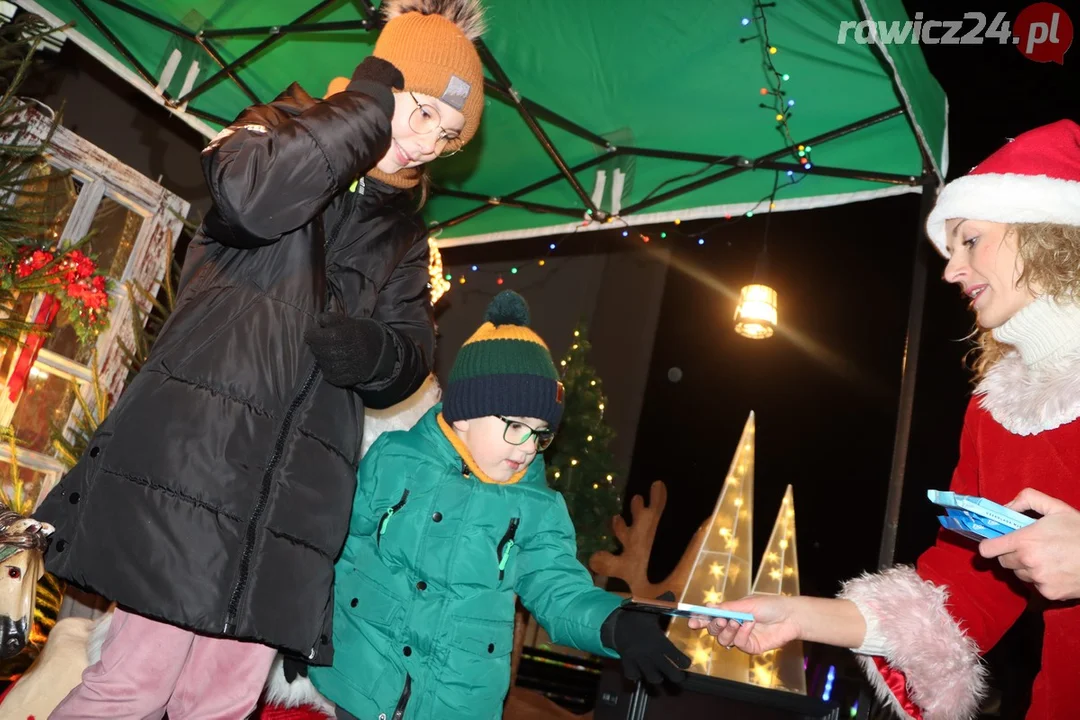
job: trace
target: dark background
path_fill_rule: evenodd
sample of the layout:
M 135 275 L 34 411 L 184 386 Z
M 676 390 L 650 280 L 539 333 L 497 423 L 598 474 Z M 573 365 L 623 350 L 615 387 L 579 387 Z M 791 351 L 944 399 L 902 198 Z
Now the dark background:
M 577 319 L 590 322 L 595 364 L 611 397 L 608 417 L 620 435 L 616 449 L 629 500 L 659 478 L 669 484 L 669 503 L 659 530 L 650 573 L 656 581 L 671 571 L 695 529 L 711 512 L 748 412 L 756 412 L 755 562 L 759 559 L 786 485 L 794 485 L 802 593 L 832 595 L 843 580 L 876 567 L 895 429 L 913 253 L 921 235 L 918 194 L 871 202 L 729 222 L 683 223 L 682 233 L 707 239 L 703 247 L 685 239 L 663 244 L 656 239 L 659 229 L 640 228 L 624 240 L 618 230 L 567 237 L 549 257 L 548 238 L 446 250 L 443 258 L 456 277 L 476 263 L 485 269 L 440 302 L 440 375 L 445 377 L 453 352 L 479 322 L 487 300 L 502 288 L 520 289 L 532 302 L 537 327 L 557 355 L 564 352 Z M 1032 63 L 1011 46 L 922 46 L 928 63 L 950 99 L 950 179 L 962 174 L 1010 138 L 1028 129 L 1063 118 L 1080 119 L 1080 48 L 1067 52 L 1064 65 Z M 64 124 L 192 203 L 194 220 L 208 206 L 197 154 L 206 141 L 68 42 L 29 82 L 24 92 L 57 107 L 66 102 Z M 931 250 L 925 320 L 896 560 L 911 563 L 932 540 L 937 524 L 924 490 L 947 487 L 956 458 L 961 420 L 971 387 L 962 362 L 973 320 L 957 290 L 939 281 L 944 262 Z M 764 343 L 737 337 L 730 328 L 734 303 L 722 290 L 736 292 L 752 275 L 768 221 L 769 281 L 779 292 L 782 333 Z M 1038 618 L 1025 619 L 991 656 L 998 685 L 1005 688 L 1006 715 L 1020 713 L 1037 660 Z M 1015 14 L 1029 2 L 1002 3 L 906 0 L 909 16 L 921 11 L 926 19 L 959 20 L 968 11 Z M 1080 6 L 1059 2 L 1076 24 L 1080 24 Z M 668 378 L 671 367 L 682 371 L 678 383 Z M 648 247 L 638 240 L 638 232 L 654 237 Z M 847 656 L 824 653 L 835 663 Z M 506 284 L 495 284 L 500 269 Z

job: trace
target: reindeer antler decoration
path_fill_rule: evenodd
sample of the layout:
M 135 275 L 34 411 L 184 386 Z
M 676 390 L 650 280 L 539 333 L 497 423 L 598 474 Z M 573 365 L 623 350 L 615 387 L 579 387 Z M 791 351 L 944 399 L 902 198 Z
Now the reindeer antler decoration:
M 613 518 L 613 532 L 624 548 L 618 556 L 605 551 L 595 553 L 590 557 L 589 566 L 595 573 L 621 579 L 629 585 L 631 593 L 636 596 L 654 598 L 669 591 L 680 597 L 685 587 L 708 525 L 708 520 L 699 527 L 676 567 L 666 579 L 659 583 L 651 583 L 648 578 L 648 567 L 658 525 L 666 504 L 667 496 L 666 485 L 661 481 L 656 481 L 650 487 L 648 507 L 640 495 L 634 496 L 631 501 L 632 524 L 628 526 L 622 516 L 618 515 Z

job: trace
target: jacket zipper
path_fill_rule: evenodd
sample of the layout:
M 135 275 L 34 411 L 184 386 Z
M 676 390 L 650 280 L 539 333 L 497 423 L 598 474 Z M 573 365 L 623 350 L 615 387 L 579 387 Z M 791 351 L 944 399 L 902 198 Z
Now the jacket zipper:
M 285 441 L 291 429 L 291 425 L 295 414 L 313 388 L 320 372 L 317 363 L 311 369 L 300 391 L 294 398 L 288 409 L 276 441 L 273 453 L 265 471 L 258 501 L 247 525 L 244 551 L 241 560 L 238 579 L 234 588 L 227 611 L 222 634 L 230 635 L 234 628 L 241 598 L 247 584 L 251 558 L 256 540 L 257 529 L 269 497 L 273 474 L 283 454 Z M 350 193 L 347 200 L 348 207 L 339 219 L 325 245 L 327 249 L 335 242 L 340 231 L 345 222 L 351 215 L 355 205 L 354 195 Z M 327 295 L 324 299 L 324 309 L 329 295 L 329 283 L 327 283 Z
M 520 521 L 519 518 L 512 518 L 507 530 L 499 544 L 497 550 L 499 573 L 499 581 L 501 582 L 504 578 L 506 565 L 508 561 L 511 548 L 515 545 L 515 536 Z
M 391 517 L 402 509 L 406 503 L 409 494 L 409 490 L 405 489 L 399 502 L 395 505 L 387 509 L 379 521 L 377 536 L 377 546 L 381 545 L 381 538 L 385 531 Z
M 392 716 L 392 720 L 402 720 L 408 703 L 411 696 L 411 676 L 407 673 L 403 690 L 394 712 Z

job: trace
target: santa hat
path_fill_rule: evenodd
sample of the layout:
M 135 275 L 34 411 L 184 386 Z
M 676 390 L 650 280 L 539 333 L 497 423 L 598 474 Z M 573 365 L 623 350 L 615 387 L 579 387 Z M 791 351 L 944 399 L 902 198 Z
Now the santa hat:
M 1080 126 L 1070 120 L 1062 120 L 1026 132 L 1013 139 L 965 175 L 946 185 L 940 194 L 926 224 L 927 233 L 940 253 L 947 258 L 945 224 L 948 219 L 961 218 L 1004 223 L 1049 223 L 1080 226 Z

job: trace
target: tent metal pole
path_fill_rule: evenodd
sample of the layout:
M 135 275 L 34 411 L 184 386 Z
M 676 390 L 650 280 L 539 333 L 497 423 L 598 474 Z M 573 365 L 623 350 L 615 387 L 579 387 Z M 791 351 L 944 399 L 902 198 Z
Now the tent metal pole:
M 499 206 L 488 202 L 488 196 L 482 196 L 485 200 L 485 204 L 459 215 L 431 226 L 429 232 L 459 224 L 475 216 Z M 502 197 L 502 201 L 511 200 L 557 182 L 563 178 L 562 173 L 557 173 Z M 616 150 L 603 156 L 598 156 L 571 168 L 572 172 L 579 172 L 602 162 L 619 153 L 620 151 Z M 436 187 L 432 194 L 449 194 L 444 190 Z
M 932 166 L 925 166 L 923 175 L 924 183 L 913 265 L 907 332 L 902 363 L 902 379 L 883 530 L 878 559 L 878 569 L 883 570 L 893 565 L 899 517 L 910 437 L 917 368 L 921 342 L 927 280 L 927 255 L 929 243 L 924 236 L 923 225 L 936 199 L 938 180 Z
M 557 167 L 587 208 L 593 212 L 594 216 L 601 220 L 607 215 L 594 205 L 591 198 L 574 175 L 546 133 L 537 122 L 530 111 L 523 103 L 520 95 L 513 89 L 511 81 L 482 40 L 477 40 L 476 45 L 484 63 L 500 84 L 507 89 L 511 99 L 528 126 Z
M 101 21 L 93 11 L 88 8 L 82 0 L 72 0 L 72 2 L 89 20 L 113 45 L 122 56 L 131 64 L 144 80 L 152 87 L 156 86 L 157 82 L 149 72 L 134 56 L 109 28 Z
M 622 214 L 629 215 L 651 206 L 752 169 L 760 163 L 771 162 L 790 154 L 791 148 L 785 147 L 756 159 L 739 158 L 736 166 L 626 207 L 622 209 Z M 904 115 L 903 108 L 895 108 L 803 141 L 807 145 L 820 144 L 857 131 L 891 118 Z M 622 152 L 629 154 L 641 154 L 658 153 L 663 151 L 652 151 L 635 148 L 622 148 Z M 711 156 L 697 156 L 700 161 L 712 162 L 716 159 L 700 160 Z M 728 165 L 729 158 L 722 157 L 718 159 Z
M 204 34 L 199 34 L 195 39 L 200 46 L 219 66 L 223 70 L 227 72 L 228 76 L 249 98 L 252 102 L 257 104 L 261 101 L 251 88 L 234 72 L 224 60 L 213 46 L 206 40 Z
M 250 35 L 273 35 L 293 33 L 312 33 L 357 30 L 368 30 L 377 29 L 377 25 L 368 20 L 359 20 L 357 21 L 347 21 L 303 24 L 295 23 L 287 25 L 235 28 L 208 29 L 202 32 L 204 38 L 235 37 Z
M 797 173 L 861 180 L 883 184 L 918 186 L 923 184 L 923 180 L 919 176 L 877 172 L 843 168 L 835 168 L 814 164 L 811 170 L 807 171 L 797 164 L 793 163 L 781 163 L 766 161 L 755 164 L 755 169 L 773 170 L 783 172 L 791 171 Z
M 743 167 L 732 167 L 717 173 L 679 187 L 667 192 L 622 208 L 620 215 L 631 215 L 641 210 L 698 189 L 753 169 L 750 160 L 746 160 L 747 165 Z
M 185 111 L 186 113 L 196 117 L 213 122 L 226 127 L 232 124 L 232 121 L 220 117 L 216 115 L 193 108 L 189 107 Z
M 157 27 L 189 40 L 195 40 L 195 34 L 187 29 L 176 26 L 150 14 L 121 0 L 100 0 L 105 4 L 112 6 Z
M 569 132 L 602 148 L 613 148 L 610 141 L 540 104 L 521 96 L 521 102 L 536 116 L 547 120 Z M 489 78 L 485 78 L 485 88 L 509 104 L 514 104 L 513 97 L 507 89 Z
M 257 55 L 279 39 L 282 35 L 274 35 L 267 38 L 235 60 L 229 63 L 215 74 L 177 100 L 176 104 L 181 105 L 204 93 L 225 76 L 230 76 L 233 69 L 244 66 L 248 60 Z M 312 16 L 321 12 L 329 6 L 336 4 L 339 0 L 324 0 L 317 5 L 298 17 L 292 24 L 302 23 Z M 80 2 L 82 0 L 72 0 Z
M 919 176 L 841 168 L 828 167 L 815 164 L 810 172 L 798 164 L 776 162 L 769 160 L 760 160 L 750 161 L 739 156 L 713 156 L 701 154 L 663 151 L 641 148 L 628 147 L 620 149 L 624 154 L 675 160 L 681 160 L 736 167 L 741 167 L 748 161 L 753 166 L 746 169 L 764 169 L 785 172 L 789 170 L 802 174 L 818 174 L 827 176 L 870 181 L 885 184 L 892 184 L 916 186 L 924 184 Z
M 528 210 L 539 213 L 557 214 L 575 218 L 581 218 L 582 212 L 580 208 L 568 208 L 507 198 L 485 196 L 483 194 L 446 189 L 441 189 L 438 194 L 450 197 L 473 200 L 487 203 L 491 205 L 513 207 Z

